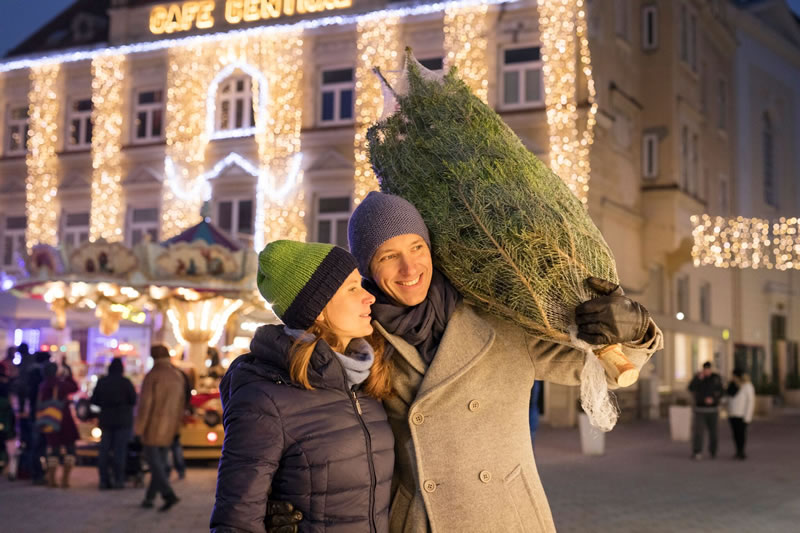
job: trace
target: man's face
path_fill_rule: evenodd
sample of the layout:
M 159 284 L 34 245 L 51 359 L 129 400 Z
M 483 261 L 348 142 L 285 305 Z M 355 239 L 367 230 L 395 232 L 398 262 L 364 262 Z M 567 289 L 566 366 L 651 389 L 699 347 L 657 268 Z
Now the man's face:
M 370 271 L 372 278 L 385 294 L 399 304 L 406 306 L 414 306 L 425 300 L 430 286 L 433 268 L 430 249 L 421 236 L 414 234 L 404 234 L 389 239 L 380 246 L 374 255 L 370 263 Z
M 702 372 L 703 376 L 707 378 L 707 377 L 711 376 L 712 372 L 712 369 L 710 368 L 704 367 Z

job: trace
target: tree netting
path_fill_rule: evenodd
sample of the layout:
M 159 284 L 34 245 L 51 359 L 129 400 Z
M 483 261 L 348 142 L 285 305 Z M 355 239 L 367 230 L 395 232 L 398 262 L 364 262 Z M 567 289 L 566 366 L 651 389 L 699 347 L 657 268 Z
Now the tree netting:
M 531 334 L 570 344 L 588 351 L 582 379 L 582 403 L 594 424 L 606 430 L 613 428 L 617 412 L 608 395 L 604 372 L 589 346 L 574 337 L 574 310 L 578 304 L 597 296 L 585 283 L 587 277 L 594 276 L 619 283 L 613 254 L 584 208 L 562 180 L 527 148 L 497 113 L 472 94 L 453 67 L 445 76 L 424 69 L 407 49 L 405 69 L 393 88 L 376 68 L 376 72 L 384 82 L 384 115 L 367 133 L 370 157 L 382 191 L 408 199 L 420 212 L 431 233 L 433 261 L 467 300 L 495 315 L 519 324 Z

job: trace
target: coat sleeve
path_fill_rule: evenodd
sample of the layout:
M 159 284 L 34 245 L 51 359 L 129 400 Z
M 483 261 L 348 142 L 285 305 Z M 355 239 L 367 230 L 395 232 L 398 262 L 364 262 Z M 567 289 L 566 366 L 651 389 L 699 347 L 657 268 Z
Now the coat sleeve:
M 585 356 L 584 352 L 571 346 L 527 335 L 527 349 L 535 370 L 535 379 L 542 380 L 564 385 L 580 385 L 580 372 L 584 365 Z M 640 370 L 655 352 L 663 347 L 663 336 L 661 331 L 651 319 L 646 333 L 641 341 L 635 344 L 623 344 L 622 349 L 630 361 Z M 609 388 L 618 388 L 615 382 L 607 377 Z
M 219 464 L 215 503 L 210 524 L 211 532 L 264 532 L 268 492 L 284 451 L 285 441 L 280 414 L 273 400 L 262 390 L 255 386 L 244 386 L 226 403 L 223 415 L 225 434 L 222 456 Z
M 139 406 L 135 422 L 134 431 L 135 435 L 143 436 L 154 407 L 153 401 L 153 388 L 154 382 L 152 374 L 147 374 L 143 380 Z

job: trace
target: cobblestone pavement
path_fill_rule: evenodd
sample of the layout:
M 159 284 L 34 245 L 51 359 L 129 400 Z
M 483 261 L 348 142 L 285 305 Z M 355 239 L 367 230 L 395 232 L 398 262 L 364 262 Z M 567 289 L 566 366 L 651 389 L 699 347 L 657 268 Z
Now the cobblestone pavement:
M 688 443 L 670 441 L 667 421 L 633 423 L 619 426 L 606 437 L 606 455 L 599 457 L 582 456 L 577 430 L 542 427 L 537 435 L 535 455 L 559 532 L 745 532 L 770 533 L 800 531 L 800 412 L 755 422 L 750 428 L 749 459 L 744 462 L 732 461 L 733 449 L 728 425 L 720 423 L 720 451 L 717 460 L 690 461 Z M 139 508 L 144 489 L 98 492 L 95 468 L 77 467 L 70 490 L 33 487 L 29 482 L 0 480 L 0 532 L 6 533 L 184 532 L 207 531 L 209 514 L 213 501 L 216 470 L 213 464 L 190 467 L 185 480 L 172 482 L 182 501 L 166 513 Z M 490 531 L 503 532 L 501 526 Z

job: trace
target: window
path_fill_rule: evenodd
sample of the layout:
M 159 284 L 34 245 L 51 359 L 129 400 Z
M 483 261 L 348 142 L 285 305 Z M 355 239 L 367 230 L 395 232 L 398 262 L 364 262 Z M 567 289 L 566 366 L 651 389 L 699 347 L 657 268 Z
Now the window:
M 711 324 L 711 284 L 705 281 L 700 288 L 700 318 L 703 323 L 707 324 Z
M 655 133 L 645 133 L 643 137 L 642 152 L 642 173 L 645 178 L 656 178 L 658 175 L 658 135 Z
M 322 197 L 317 200 L 317 208 L 316 225 L 317 233 L 316 238 L 318 242 L 330 243 L 348 249 L 348 241 L 347 230 L 350 213 L 351 198 L 348 196 L 340 197 Z
M 689 135 L 687 126 L 683 126 L 681 130 L 681 173 L 682 179 L 681 186 L 682 190 L 687 191 L 689 187 Z
M 421 65 L 427 69 L 433 71 L 443 71 L 443 57 L 435 57 L 433 58 L 429 58 L 418 60 Z
M 254 200 L 252 198 L 227 198 L 216 201 L 216 224 L 222 229 L 235 237 L 244 236 L 252 236 L 254 233 Z
M 775 182 L 774 163 L 773 127 L 769 114 L 765 113 L 762 119 L 762 140 L 763 162 L 763 192 L 765 202 L 770 206 L 777 207 L 777 190 Z
M 524 48 L 505 49 L 503 53 L 502 72 L 502 107 L 506 109 L 521 108 L 543 103 L 542 66 L 539 47 L 528 47 Z
M 76 213 L 68 213 L 64 212 L 62 216 L 62 229 L 61 242 L 69 248 L 73 248 L 88 240 L 89 236 L 89 227 L 90 217 L 88 212 Z
M 696 47 L 697 41 L 696 37 L 697 25 L 697 17 L 695 13 L 690 11 L 685 4 L 681 4 L 680 9 L 680 22 L 679 26 L 680 36 L 680 58 L 684 63 L 688 64 L 693 72 L 697 72 L 697 51 Z
M 689 192 L 696 196 L 700 195 L 702 189 L 700 185 L 701 179 L 699 169 L 699 134 L 693 133 L 691 137 L 691 166 L 689 176 Z
M 726 130 L 727 126 L 727 109 L 728 101 L 727 94 L 728 90 L 727 85 L 727 81 L 723 78 L 718 79 L 718 118 L 717 125 L 719 130 Z
M 68 109 L 68 126 L 69 130 L 67 138 L 68 144 L 68 148 L 73 149 L 87 148 L 91 146 L 92 134 L 92 101 L 90 97 L 82 100 L 73 100 Z
M 688 318 L 689 314 L 689 276 L 682 276 L 677 279 L 677 292 L 676 311 L 678 319 L 681 320 Z
M 3 267 L 14 267 L 16 257 L 24 255 L 26 248 L 25 232 L 27 223 L 25 215 L 20 216 L 11 216 L 6 218 L 3 236 L 3 244 L 2 257 Z
M 642 48 L 647 51 L 654 50 L 658 48 L 658 30 L 657 5 L 648 5 L 642 7 Z
M 252 89 L 252 80 L 250 76 L 244 75 L 236 75 L 228 78 L 219 85 L 217 93 L 216 112 L 216 131 L 233 131 L 240 130 L 244 133 L 254 133 L 255 121 L 255 114 L 253 106 Z
M 728 215 L 730 207 L 729 206 L 729 198 L 728 181 L 727 176 L 721 175 L 719 179 L 720 209 L 720 214 L 724 216 Z
M 156 207 L 133 207 L 128 209 L 128 242 L 131 247 L 145 240 L 148 235 L 151 242 L 158 242 L 159 220 L 159 209 Z
M 23 154 L 27 151 L 27 142 L 29 122 L 28 110 L 27 106 L 14 107 L 9 109 L 8 117 L 7 142 L 6 146 L 8 155 Z
M 630 35 L 631 31 L 630 24 L 630 4 L 629 0 L 615 0 L 615 32 L 617 36 L 625 41 L 630 42 Z
M 321 72 L 320 102 L 320 122 L 326 125 L 352 123 L 354 114 L 354 109 L 353 105 L 355 88 L 353 68 L 345 69 L 327 70 Z
M 163 92 L 160 90 L 145 90 L 137 93 L 135 103 L 134 138 L 134 142 L 139 142 L 156 141 L 162 139 L 163 129 Z

